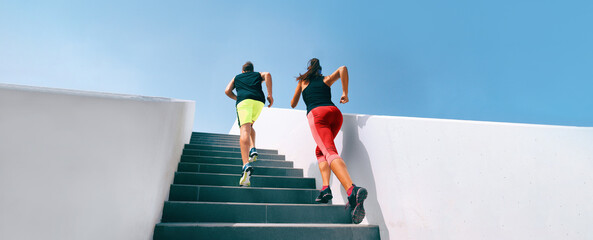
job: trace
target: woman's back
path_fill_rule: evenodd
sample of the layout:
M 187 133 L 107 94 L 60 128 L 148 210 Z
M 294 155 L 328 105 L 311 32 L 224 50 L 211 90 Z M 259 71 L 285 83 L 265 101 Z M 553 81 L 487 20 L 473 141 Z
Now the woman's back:
M 331 88 L 324 83 L 324 76 L 318 76 L 309 80 L 309 83 L 303 91 L 302 93 L 304 101 L 307 106 L 307 114 L 316 107 L 323 106 L 335 106 L 331 100 Z

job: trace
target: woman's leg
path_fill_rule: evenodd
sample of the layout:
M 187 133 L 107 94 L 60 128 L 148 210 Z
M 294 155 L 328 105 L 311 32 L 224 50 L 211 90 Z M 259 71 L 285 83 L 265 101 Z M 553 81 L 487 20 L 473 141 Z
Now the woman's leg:
M 352 186 L 352 181 L 347 169 L 346 165 L 343 160 L 342 158 L 337 158 L 333 160 L 331 166 L 330 164 L 331 169 L 334 173 L 344 188 L 345 190 L 349 190 Z
M 352 181 L 348 171 L 345 163 L 341 157 L 339 157 L 332 160 L 330 164 L 332 170 L 341 183 L 345 190 L 351 189 L 352 185 Z M 341 128 L 343 121 L 343 117 L 341 113 L 338 108 L 333 108 L 330 113 L 330 116 L 327 116 L 332 120 L 330 123 L 330 128 L 332 132 L 332 141 L 334 141 Z
M 308 114 L 309 124 L 315 141 L 318 147 L 316 153 L 319 163 L 320 172 L 321 172 L 324 185 L 329 185 L 329 170 L 331 169 L 347 191 L 352 185 L 352 181 L 348 172 L 345 164 L 342 159 L 338 154 L 334 142 L 334 140 L 338 133 L 342 123 L 342 115 L 336 107 L 331 107 L 319 107 L 314 109 Z
M 319 167 L 322 179 L 323 185 L 321 186 L 329 186 L 330 182 L 331 169 L 323 154 L 321 150 L 320 150 L 318 146 L 316 149 L 316 154 L 318 158 Z M 319 159 L 322 158 L 321 160 Z

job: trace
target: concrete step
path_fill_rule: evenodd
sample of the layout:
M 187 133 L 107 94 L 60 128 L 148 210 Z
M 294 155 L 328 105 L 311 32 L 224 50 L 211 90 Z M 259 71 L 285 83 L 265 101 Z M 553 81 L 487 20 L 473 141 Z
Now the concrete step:
M 183 155 L 192 156 L 205 156 L 222 157 L 226 157 L 241 158 L 241 153 L 239 152 L 216 151 L 210 150 L 185 149 L 184 149 L 183 151 Z M 272 154 L 267 154 L 259 153 L 257 159 L 260 160 L 285 160 L 285 156 L 284 155 Z
M 196 202 L 173 202 L 169 201 L 165 203 L 163 213 L 162 222 L 207 222 L 252 223 L 351 223 L 351 217 L 349 209 L 344 205 L 310 204 L 279 204 L 245 203 Z
M 234 141 L 238 142 L 240 141 L 240 137 L 238 136 L 223 137 L 213 136 L 193 136 L 189 139 L 198 140 L 215 140 L 230 141 Z
M 239 139 L 240 135 L 223 134 L 215 133 L 209 133 L 197 132 L 193 132 L 191 136 L 192 137 L 200 137 L 219 138 L 228 138 Z
M 220 186 L 188 185 L 172 184 L 170 190 L 169 201 L 192 201 L 215 202 L 229 202 L 252 203 L 278 203 L 301 204 L 316 204 L 315 200 L 320 190 L 312 189 L 278 188 L 244 187 Z
M 219 157 L 199 156 L 189 156 L 183 155 L 181 158 L 181 162 L 198 163 L 222 164 L 231 165 L 235 165 L 242 166 L 243 164 L 240 158 Z M 258 160 L 251 165 L 255 167 L 261 166 L 272 167 L 277 167 L 292 168 L 294 163 L 290 161 L 280 160 Z
M 191 139 L 190 137 L 190 142 L 206 142 L 211 141 L 226 142 L 235 143 L 239 144 L 239 138 L 216 138 L 198 137 L 192 137 Z
M 225 146 L 206 144 L 186 144 L 184 149 L 203 150 L 221 151 L 232 152 L 241 152 L 240 147 L 230 146 Z M 258 147 L 257 152 L 260 154 L 278 154 L 278 150 L 263 149 L 259 148 Z
M 240 147 L 239 143 L 220 142 L 213 142 L 207 141 L 209 142 L 204 142 L 190 141 L 190 143 L 188 144 L 195 145 L 205 145 L 220 146 L 237 148 L 241 148 Z
M 153 240 L 206 239 L 239 239 L 276 240 L 327 239 L 338 239 L 342 240 L 359 239 L 371 240 L 380 239 L 379 230 L 378 226 L 374 225 L 336 224 L 304 224 L 262 223 L 161 223 L 156 225 Z
M 240 165 L 211 164 L 192 163 L 180 162 L 177 171 L 180 172 L 189 172 L 212 173 L 221 173 L 232 174 L 241 173 L 242 169 Z M 303 169 L 271 167 L 257 166 L 257 170 L 254 174 L 254 176 L 262 175 L 269 176 L 282 176 L 303 177 Z
M 239 186 L 239 182 L 241 177 L 241 173 L 235 174 L 203 173 L 175 172 L 174 184 L 195 185 L 227 186 Z M 251 187 L 285 188 L 292 188 L 315 189 L 315 179 L 313 178 L 292 177 L 278 176 L 259 176 L 253 175 L 250 180 L 251 184 Z M 257 172 L 257 168 L 254 168 L 254 173 Z

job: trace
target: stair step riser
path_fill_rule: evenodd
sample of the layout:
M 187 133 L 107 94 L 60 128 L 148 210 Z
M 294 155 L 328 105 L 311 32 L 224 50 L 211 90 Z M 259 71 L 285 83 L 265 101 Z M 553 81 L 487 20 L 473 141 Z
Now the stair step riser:
M 195 132 L 190 136 L 195 137 L 237 137 L 237 138 L 241 136 L 238 134 L 229 134 L 211 133 L 197 133 Z
M 205 151 L 203 150 L 212 151 L 219 151 L 232 152 L 236 152 L 240 153 L 241 151 L 239 147 L 225 146 L 205 145 L 198 145 L 186 144 L 184 149 L 193 150 L 200 150 Z M 257 149 L 257 150 L 259 154 L 278 155 L 278 151 L 276 150 L 262 149 Z
M 240 174 L 234 175 L 228 175 L 192 173 L 188 173 L 176 172 L 174 180 L 174 184 L 195 185 L 227 186 L 239 186 L 239 183 L 241 176 Z M 311 178 L 298 178 L 276 177 L 262 177 L 253 175 L 250 179 L 251 187 L 283 188 L 298 188 L 315 189 L 315 179 Z
M 190 144 L 201 144 L 220 145 L 227 145 L 238 146 L 240 145 L 240 141 L 238 140 L 234 140 L 214 139 L 198 139 L 192 138 L 194 139 L 190 139 Z
M 299 204 L 314 204 L 319 191 L 312 189 L 259 189 L 247 187 L 227 187 L 205 186 L 177 185 L 172 185 L 171 187 L 169 199 L 171 201 L 192 201 L 215 202 L 259 203 L 276 203 Z
M 242 166 L 243 164 L 241 158 L 220 158 L 201 156 L 181 156 L 181 162 L 196 163 L 218 164 L 235 165 Z M 258 160 L 250 164 L 255 167 L 260 166 L 274 167 L 278 167 L 293 168 L 293 162 L 281 160 L 271 161 L 273 160 Z
M 213 173 L 234 174 L 241 173 L 242 167 L 238 165 L 227 165 L 205 164 L 180 163 L 178 167 L 178 172 L 184 172 L 207 173 Z M 275 176 L 284 176 L 299 177 L 303 177 L 303 169 L 285 168 L 276 168 L 262 167 L 258 167 L 254 175 Z
M 231 138 L 235 137 L 238 138 L 241 136 L 237 134 L 224 134 L 206 133 L 192 133 L 191 137 L 218 137 L 227 138 Z
M 188 149 L 184 149 L 183 151 L 183 155 L 190 156 L 205 156 L 220 157 L 237 158 L 241 158 L 241 153 L 239 152 L 228 152 L 208 151 L 198 150 Z M 265 154 L 259 154 L 258 157 L 259 160 L 285 160 L 285 156 L 283 155 L 279 155 L 271 154 L 273 155 Z
M 380 239 L 379 230 L 378 226 L 367 226 L 353 225 L 350 227 L 336 227 L 302 226 L 298 227 L 294 226 L 217 226 L 182 224 L 177 225 L 164 223 L 166 224 L 158 224 L 155 229 L 154 240 L 212 239 L 214 235 L 216 239 L 243 239 L 248 240 L 252 239 L 263 240 L 276 240 L 280 239 L 285 240 L 316 239 L 338 239 L 342 240 L 361 239 L 369 240 Z
M 238 140 L 230 139 L 212 139 L 196 138 L 192 138 L 191 140 L 190 138 L 190 143 L 196 143 L 200 142 L 205 143 L 215 143 L 220 145 L 222 143 L 234 144 L 239 145 L 240 143 L 241 142 L 237 139 Z
M 239 136 L 238 134 L 234 134 L 220 133 L 203 132 L 192 132 L 192 136 L 200 136 L 204 135 L 211 136 Z
M 162 222 L 217 222 L 240 223 L 351 223 L 350 211 L 341 205 L 295 205 L 273 205 L 251 204 L 238 204 L 218 203 L 220 204 L 204 203 L 172 202 L 166 202 L 164 209 Z
M 235 143 L 239 144 L 240 142 L 240 140 L 238 139 L 230 139 L 212 138 L 192 138 L 191 137 L 190 142 L 222 142 Z
M 191 136 L 192 140 L 194 138 L 213 139 L 222 139 L 229 140 L 227 139 L 235 140 L 239 140 L 240 138 L 240 136 L 238 135 L 193 135 Z

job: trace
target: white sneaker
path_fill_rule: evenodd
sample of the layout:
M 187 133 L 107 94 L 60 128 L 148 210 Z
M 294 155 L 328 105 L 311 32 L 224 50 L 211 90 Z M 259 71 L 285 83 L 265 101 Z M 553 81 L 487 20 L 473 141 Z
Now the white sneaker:
M 244 186 L 249 187 L 250 185 L 250 177 L 253 172 L 253 168 L 251 167 L 250 163 L 248 163 L 243 166 L 242 175 L 241 179 L 240 180 L 240 186 Z
M 257 160 L 258 154 L 256 148 L 251 148 L 249 154 L 249 160 L 247 161 L 252 162 L 258 161 Z

